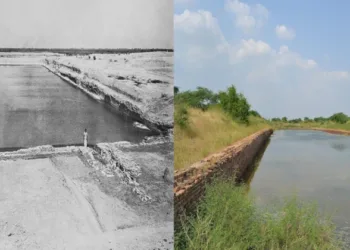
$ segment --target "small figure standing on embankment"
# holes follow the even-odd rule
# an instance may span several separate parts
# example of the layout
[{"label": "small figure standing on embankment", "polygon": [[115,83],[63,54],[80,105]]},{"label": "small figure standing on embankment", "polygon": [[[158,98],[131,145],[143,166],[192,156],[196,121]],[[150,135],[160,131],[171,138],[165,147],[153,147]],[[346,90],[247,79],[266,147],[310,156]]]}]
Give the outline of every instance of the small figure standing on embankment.
[{"label": "small figure standing on embankment", "polygon": [[88,137],[87,129],[85,128],[83,140],[84,142],[84,146],[86,149],[87,145]]}]

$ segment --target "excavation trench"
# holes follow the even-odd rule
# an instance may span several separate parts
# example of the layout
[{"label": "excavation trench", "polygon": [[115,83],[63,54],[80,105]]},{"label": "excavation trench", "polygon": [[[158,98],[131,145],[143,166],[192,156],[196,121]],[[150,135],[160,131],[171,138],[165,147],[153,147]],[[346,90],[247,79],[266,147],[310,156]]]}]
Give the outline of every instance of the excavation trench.
[{"label": "excavation trench", "polygon": [[89,143],[93,145],[100,142],[112,142],[121,141],[140,142],[146,136],[158,134],[152,131],[140,129],[134,126],[135,119],[129,116],[117,112],[109,105],[95,100],[82,91],[74,87],[69,83],[56,76],[43,67],[37,66],[0,66],[0,78],[3,82],[0,86],[0,103],[2,108],[0,110],[0,145],[1,151],[21,148],[25,148],[43,145],[81,145],[83,141],[83,132],[85,128],[89,131]]},{"label": "excavation trench", "polygon": [[[172,245],[173,225],[172,171],[173,163],[172,138],[156,137],[162,130],[162,126],[147,123],[138,112],[134,113],[130,107],[117,104],[115,99],[108,95],[102,95],[97,88],[82,88],[73,77],[56,75],[40,65],[20,65],[15,66],[0,66],[0,141],[0,172],[3,179],[1,183],[0,200],[2,207],[0,214],[0,249],[54,249],[65,245],[69,249],[147,249]],[[88,129],[89,143],[87,148],[82,147],[83,141],[83,130]],[[143,123],[151,129],[135,126],[135,122]]]}]

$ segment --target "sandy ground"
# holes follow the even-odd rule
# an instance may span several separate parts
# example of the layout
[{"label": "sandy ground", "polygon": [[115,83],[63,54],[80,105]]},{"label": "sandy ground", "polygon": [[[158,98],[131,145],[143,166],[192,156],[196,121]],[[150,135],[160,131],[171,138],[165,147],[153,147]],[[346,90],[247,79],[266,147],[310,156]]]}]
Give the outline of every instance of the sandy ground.
[{"label": "sandy ground", "polygon": [[[148,53],[118,54],[100,54],[85,56],[60,56],[48,61],[48,66],[55,69],[57,72],[72,76],[81,81],[89,81],[94,80],[96,85],[100,83],[109,88],[103,91],[106,93],[110,93],[116,97],[116,99],[123,100],[140,110],[146,119],[155,123],[162,123],[170,128],[173,123],[173,53],[167,52],[150,52]],[[76,68],[81,72],[75,72]]]},{"label": "sandy ground", "polygon": [[[20,154],[12,160],[3,160],[4,153],[0,157],[0,173],[1,177],[0,188],[0,249],[172,249],[173,237],[172,208],[172,200],[165,207],[166,199],[160,202],[162,195],[156,192],[147,192],[154,198],[158,196],[158,200],[147,204],[139,200],[136,194],[129,192],[118,176],[107,177],[100,171],[89,165],[84,155],[88,152],[83,150],[80,154],[74,153],[63,155],[52,153],[38,159],[31,154],[26,155]],[[151,174],[154,169],[144,169]],[[141,183],[148,177],[140,178]],[[114,189],[108,188],[114,185]],[[120,194],[119,190],[125,190]]]},{"label": "sandy ground", "polygon": [[[0,249],[173,249],[173,139],[148,138],[145,142],[138,144],[123,142],[98,144],[94,150],[76,147],[56,148],[45,146],[11,152],[0,152]],[[135,112],[140,114],[142,119],[159,127],[166,128],[169,133],[173,125],[173,78],[172,63],[173,53],[161,52],[146,53],[78,56],[68,56],[50,53],[0,53],[0,64],[10,65],[33,64],[44,65],[54,72],[74,78],[76,82],[84,82],[87,87],[98,90],[95,94],[97,99],[106,94],[113,95],[116,99]],[[101,90],[103,95],[97,96]]]},{"label": "sandy ground", "polygon": [[[173,126],[173,52],[145,52],[143,53],[119,54],[95,54],[80,56],[81,55],[68,56],[60,54],[48,53],[0,53],[0,64],[12,65],[19,64],[32,64],[45,65],[48,69],[57,74],[63,76],[67,76],[75,81],[83,82],[99,92],[113,96],[140,115],[149,122],[169,128]],[[91,95],[97,99],[101,99],[96,92]]]}]

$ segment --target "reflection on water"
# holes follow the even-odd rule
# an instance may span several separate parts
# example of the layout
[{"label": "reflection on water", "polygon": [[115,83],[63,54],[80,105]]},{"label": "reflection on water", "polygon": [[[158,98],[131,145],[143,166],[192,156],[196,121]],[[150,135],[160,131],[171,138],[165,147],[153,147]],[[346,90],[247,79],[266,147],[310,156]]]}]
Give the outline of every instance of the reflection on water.
[{"label": "reflection on water", "polygon": [[346,150],[347,146],[346,144],[338,143],[332,143],[331,146],[332,148],[338,151],[342,151]]},{"label": "reflection on water", "polygon": [[302,199],[318,203],[322,211],[334,214],[333,218],[340,231],[350,232],[348,229],[350,226],[350,137],[346,136],[330,134],[318,131],[286,130],[284,131],[276,131],[272,137],[268,146],[257,168],[253,178],[250,182],[250,190],[257,198],[258,204],[265,205],[296,193]]},{"label": "reflection on water", "polygon": [[26,147],[47,144],[53,145],[64,144],[73,144],[82,143],[83,139],[83,132],[86,127],[89,133],[89,143],[93,144],[97,142],[111,142],[125,140],[136,142],[141,140],[146,135],[150,135],[150,132],[138,130],[132,126],[133,121],[120,116],[114,113],[109,106],[97,102],[78,89],[75,88],[50,72],[46,68],[35,66],[0,66],[0,148],[7,147]]}]

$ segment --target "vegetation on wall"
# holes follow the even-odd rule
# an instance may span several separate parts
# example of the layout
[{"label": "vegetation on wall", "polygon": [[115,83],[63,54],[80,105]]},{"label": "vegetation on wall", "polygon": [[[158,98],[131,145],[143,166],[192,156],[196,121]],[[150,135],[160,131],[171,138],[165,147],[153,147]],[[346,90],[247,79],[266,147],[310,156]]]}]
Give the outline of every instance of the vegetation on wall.
[{"label": "vegetation on wall", "polygon": [[317,206],[311,203],[306,203],[298,200],[296,196],[289,197],[286,201],[281,204],[275,204],[266,208],[257,207],[254,199],[251,195],[247,195],[247,190],[245,186],[237,186],[233,180],[224,180],[218,179],[206,188],[206,192],[205,199],[199,204],[198,211],[195,215],[184,220],[181,228],[176,230],[175,237],[175,249],[200,250],[223,249],[274,249],[278,250],[287,249],[342,249],[343,245],[336,235],[335,226],[330,217],[325,217],[319,211]]},{"label": "vegetation on wall", "polygon": [[174,89],[175,108],[174,119],[175,123],[174,138],[174,166],[176,170],[185,168],[207,156],[253,133],[270,126],[266,120],[264,120],[258,112],[250,109],[250,105],[244,95],[238,92],[234,86],[227,87],[227,90],[216,93],[206,88],[199,87],[194,90],[181,92],[179,88],[175,86]]},{"label": "vegetation on wall", "polygon": [[250,110],[250,105],[245,97],[242,93],[238,93],[235,87],[233,86],[228,87],[226,91],[222,91],[218,93],[214,93],[214,92],[206,88],[202,87],[197,87],[197,89],[193,91],[189,90],[182,92],[180,92],[178,87],[174,87],[175,99],[175,122],[183,127],[183,121],[182,116],[177,114],[177,112],[183,113],[184,108],[188,107],[202,109],[200,110],[205,111],[214,106],[218,106],[234,120],[248,124],[250,115],[260,117],[260,114],[256,111]]},{"label": "vegetation on wall", "polygon": [[[206,189],[205,197],[199,205],[197,213],[192,216],[185,218],[181,227],[176,230],[175,249],[191,249],[195,250],[214,249],[343,249],[335,234],[335,227],[330,218],[325,219],[316,206],[301,203],[294,197],[286,202],[269,210],[264,210],[256,206],[255,201],[247,193],[246,187],[237,185],[234,181],[227,181],[220,180],[209,185]],[[202,87],[182,92],[178,87],[174,87],[175,122],[174,139],[174,166],[175,170],[183,169],[211,154],[218,151],[231,144],[262,129],[271,127],[278,129],[293,127],[303,127],[308,128],[321,127],[350,128],[350,120],[348,116],[342,113],[337,113],[329,117],[301,118],[289,119],[285,116],[266,119],[257,111],[252,109],[247,99],[243,94],[238,92],[234,86],[230,86],[225,91],[215,92]]]}]

